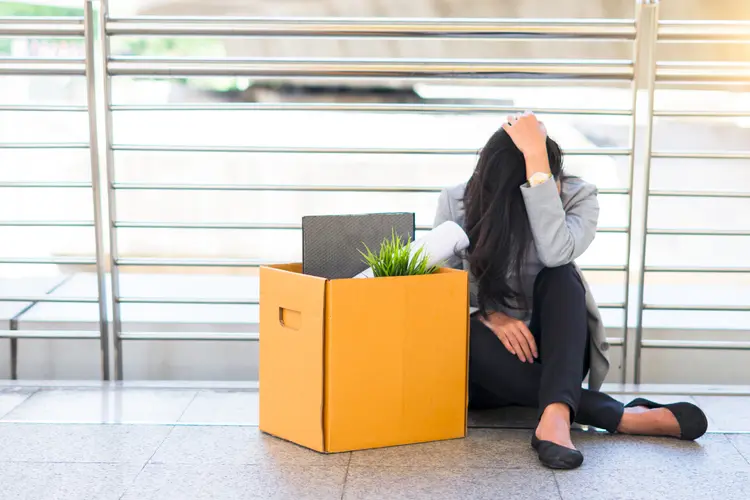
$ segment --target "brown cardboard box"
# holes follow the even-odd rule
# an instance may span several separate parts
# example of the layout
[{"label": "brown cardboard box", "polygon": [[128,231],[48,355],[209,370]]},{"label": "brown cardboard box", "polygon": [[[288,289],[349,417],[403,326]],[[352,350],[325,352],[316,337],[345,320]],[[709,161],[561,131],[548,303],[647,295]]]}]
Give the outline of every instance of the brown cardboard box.
[{"label": "brown cardboard box", "polygon": [[330,280],[302,274],[301,264],[262,267],[260,276],[260,430],[320,452],[339,452],[465,437],[466,431],[468,327],[468,275],[464,272],[444,268],[434,275],[384,278]]}]

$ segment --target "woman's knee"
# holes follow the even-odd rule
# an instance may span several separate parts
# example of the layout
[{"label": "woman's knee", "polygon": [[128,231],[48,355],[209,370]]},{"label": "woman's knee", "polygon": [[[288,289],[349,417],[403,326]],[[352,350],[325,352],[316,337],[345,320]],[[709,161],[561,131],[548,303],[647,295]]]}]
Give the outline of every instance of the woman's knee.
[{"label": "woman's knee", "polygon": [[579,273],[574,264],[570,263],[562,266],[554,267],[547,267],[541,270],[536,278],[535,285],[535,291],[540,287],[548,289],[563,290],[570,293],[585,293],[585,289]]}]

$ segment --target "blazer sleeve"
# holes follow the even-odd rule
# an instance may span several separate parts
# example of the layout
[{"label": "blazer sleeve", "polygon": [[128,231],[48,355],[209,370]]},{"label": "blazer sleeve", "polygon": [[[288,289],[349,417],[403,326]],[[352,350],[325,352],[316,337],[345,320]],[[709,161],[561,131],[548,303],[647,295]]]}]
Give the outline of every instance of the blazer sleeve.
[{"label": "blazer sleeve", "polygon": [[537,253],[545,267],[558,267],[572,262],[582,254],[590,245],[595,237],[599,213],[596,187],[590,184],[585,184],[574,194],[567,207],[564,207],[555,182],[551,179],[534,187],[524,184],[521,188]]},{"label": "blazer sleeve", "polygon": [[[447,189],[444,189],[441,193],[438,199],[437,208],[433,226],[433,228],[447,221],[451,221],[455,222],[455,218],[451,206],[451,198]],[[460,257],[456,255],[450,258],[445,262],[445,266],[455,269],[460,270],[464,267]]]}]

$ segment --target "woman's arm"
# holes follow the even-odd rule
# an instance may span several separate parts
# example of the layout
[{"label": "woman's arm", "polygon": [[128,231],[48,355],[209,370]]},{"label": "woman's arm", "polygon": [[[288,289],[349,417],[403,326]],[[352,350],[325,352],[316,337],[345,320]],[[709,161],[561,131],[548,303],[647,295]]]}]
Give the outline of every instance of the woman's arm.
[{"label": "woman's arm", "polygon": [[546,146],[546,129],[531,112],[520,115],[508,117],[508,123],[502,125],[525,158],[528,183],[524,184],[521,188],[537,253],[545,267],[557,267],[570,263],[582,254],[589,246],[595,237],[599,211],[596,187],[584,183],[578,191],[574,193],[566,211],[563,205],[557,183],[551,178],[549,161]]},{"label": "woman's arm", "polygon": [[533,187],[527,184],[521,187],[538,256],[546,267],[556,267],[570,263],[580,256],[591,244],[596,234],[599,211],[596,188],[589,184],[584,184],[573,197],[566,212],[555,181],[551,179]]}]

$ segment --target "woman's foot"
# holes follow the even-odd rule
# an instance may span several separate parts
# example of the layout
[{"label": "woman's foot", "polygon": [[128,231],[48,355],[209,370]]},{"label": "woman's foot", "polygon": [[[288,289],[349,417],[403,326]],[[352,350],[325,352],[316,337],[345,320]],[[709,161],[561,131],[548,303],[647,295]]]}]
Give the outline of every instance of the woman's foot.
[{"label": "woman's foot", "polygon": [[685,402],[663,405],[641,398],[637,398],[626,405],[623,417],[618,428],[618,432],[629,434],[676,437],[685,440],[694,440],[702,436],[707,431],[707,419],[703,411],[694,404]]},{"label": "woman's foot", "polygon": [[555,403],[548,406],[544,411],[534,434],[539,440],[548,441],[567,448],[576,449],[571,440],[570,425],[570,409],[567,404]]},{"label": "woman's foot", "polygon": [[545,466],[555,469],[573,469],[579,467],[583,461],[583,456],[580,451],[576,450],[572,442],[570,434],[570,409],[566,404],[555,403],[547,407],[543,413],[538,426],[532,438],[532,446],[538,453],[539,459]]}]

